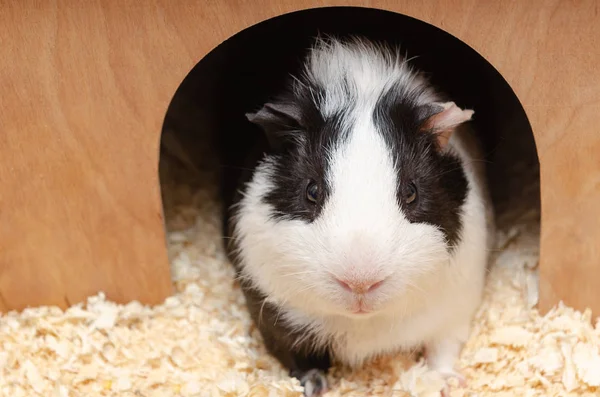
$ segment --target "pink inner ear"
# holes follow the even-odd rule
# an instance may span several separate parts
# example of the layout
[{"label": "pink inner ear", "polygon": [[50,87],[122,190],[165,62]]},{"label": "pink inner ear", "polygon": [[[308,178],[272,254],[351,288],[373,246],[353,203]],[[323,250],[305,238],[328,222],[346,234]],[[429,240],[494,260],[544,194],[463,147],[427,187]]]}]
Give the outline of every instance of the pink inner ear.
[{"label": "pink inner ear", "polygon": [[469,109],[465,110],[461,109],[454,102],[436,103],[444,110],[432,116],[425,122],[423,129],[430,130],[437,134],[439,143],[442,148],[446,146],[456,126],[470,120],[475,111]]}]

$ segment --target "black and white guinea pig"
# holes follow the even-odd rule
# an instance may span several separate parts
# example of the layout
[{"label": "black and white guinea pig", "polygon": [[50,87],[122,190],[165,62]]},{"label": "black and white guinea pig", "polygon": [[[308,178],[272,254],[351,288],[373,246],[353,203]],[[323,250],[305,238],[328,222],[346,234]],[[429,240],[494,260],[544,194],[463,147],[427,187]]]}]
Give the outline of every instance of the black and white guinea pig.
[{"label": "black and white guinea pig", "polygon": [[267,145],[259,150],[245,179],[239,182],[239,192],[226,217],[228,253],[238,273],[250,313],[261,332],[266,347],[305,387],[305,396],[320,395],[328,387],[325,374],[334,361],[355,367],[378,355],[424,346],[427,364],[443,376],[463,378],[454,367],[469,332],[472,318],[481,301],[489,249],[492,242],[493,217],[478,148],[466,127],[474,112],[462,109],[436,91],[396,50],[357,37],[346,41],[330,38],[318,39],[306,58],[303,73],[290,80],[289,89],[246,116],[250,127],[262,129]]}]

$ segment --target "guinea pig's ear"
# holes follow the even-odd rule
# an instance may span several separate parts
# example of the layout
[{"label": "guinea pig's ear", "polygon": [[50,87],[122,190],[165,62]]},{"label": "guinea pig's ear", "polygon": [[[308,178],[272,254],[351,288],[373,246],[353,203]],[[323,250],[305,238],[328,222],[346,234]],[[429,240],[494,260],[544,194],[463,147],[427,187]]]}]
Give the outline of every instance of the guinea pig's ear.
[{"label": "guinea pig's ear", "polygon": [[270,102],[263,105],[261,109],[254,113],[247,113],[246,118],[252,123],[260,127],[264,132],[270,145],[275,148],[281,148],[290,138],[297,137],[298,131],[302,128],[301,121],[301,116],[300,109],[292,103],[284,103]]},{"label": "guinea pig's ear", "polygon": [[457,126],[470,120],[475,111],[468,109],[464,110],[460,108],[453,102],[446,102],[442,103],[434,103],[423,108],[421,114],[421,123],[420,130],[434,133],[437,137],[441,149],[445,148]]}]

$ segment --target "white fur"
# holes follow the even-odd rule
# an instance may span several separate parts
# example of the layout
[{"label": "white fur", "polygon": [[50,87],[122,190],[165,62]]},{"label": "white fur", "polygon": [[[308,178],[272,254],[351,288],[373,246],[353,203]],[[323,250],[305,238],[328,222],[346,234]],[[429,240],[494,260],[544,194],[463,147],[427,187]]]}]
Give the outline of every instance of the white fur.
[{"label": "white fur", "polygon": [[[273,210],[260,200],[273,186],[270,159],[265,160],[257,169],[238,208],[236,230],[244,274],[282,308],[281,319],[316,335],[322,343],[332,337],[335,355],[347,364],[358,365],[372,356],[424,344],[428,347],[430,363],[442,371],[450,371],[458,354],[460,344],[467,338],[471,318],[481,299],[490,238],[488,230],[491,220],[484,181],[473,160],[474,153],[462,131],[454,134],[448,147],[459,155],[464,165],[470,187],[462,216],[463,228],[460,243],[452,256],[446,249],[443,232],[428,224],[410,224],[396,202],[397,177],[391,154],[377,131],[371,116],[378,97],[398,81],[408,86],[422,84],[420,78],[410,72],[405,62],[391,56],[381,57],[376,50],[363,43],[350,48],[335,42],[315,48],[309,60],[307,74],[327,87],[323,114],[329,114],[340,108],[347,109],[347,126],[352,128],[346,144],[329,153],[331,195],[320,215],[312,225],[299,221],[274,221],[269,218]],[[386,280],[363,300],[363,307],[372,310],[370,314],[352,314],[358,304],[355,298],[333,278]],[[426,91],[421,99],[423,103],[436,100],[434,91]],[[343,78],[353,82],[351,93],[343,90]]]},{"label": "white fur", "polygon": [[[356,39],[352,44],[348,45],[336,40],[318,40],[309,57],[305,73],[307,77],[326,89],[324,104],[321,109],[324,116],[329,116],[340,109],[356,107],[366,111],[373,106],[378,96],[388,91],[394,84],[399,82],[407,88],[421,86],[424,82],[420,75],[412,72],[407,60],[399,58],[398,51],[394,52],[387,49],[362,40]],[[420,97],[420,103],[434,102],[435,92],[429,90]],[[350,82],[350,92],[348,92],[346,82]]]}]

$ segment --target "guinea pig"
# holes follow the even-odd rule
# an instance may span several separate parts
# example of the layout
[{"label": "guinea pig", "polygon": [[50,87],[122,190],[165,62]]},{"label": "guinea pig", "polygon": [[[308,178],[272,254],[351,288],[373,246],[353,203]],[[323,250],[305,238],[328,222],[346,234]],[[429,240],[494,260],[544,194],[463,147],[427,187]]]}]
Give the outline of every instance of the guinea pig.
[{"label": "guinea pig", "polygon": [[472,318],[482,299],[489,250],[492,243],[494,221],[479,148],[468,125],[475,111],[461,108],[434,88],[395,48],[356,37],[344,40],[329,37],[317,39],[304,61],[301,72],[291,78],[288,85],[260,108],[250,109],[246,116],[249,126],[263,134],[265,145],[258,147],[250,161],[251,168],[237,186],[239,191],[225,216],[227,251],[237,273],[250,313],[261,334],[268,351],[302,383],[306,397],[319,395],[329,389],[326,374],[334,361],[354,368],[377,356],[424,347],[426,363],[445,378],[454,377],[465,382],[455,363],[470,332]]}]

